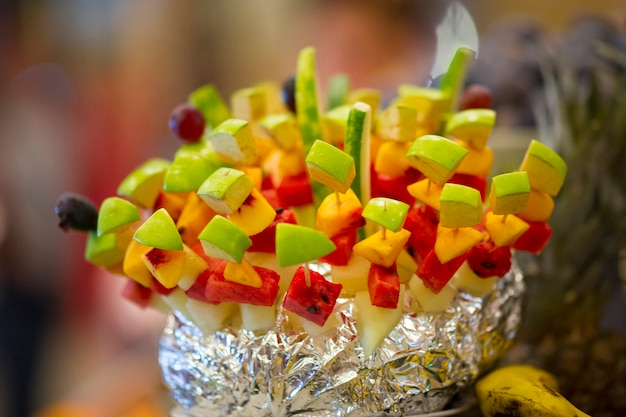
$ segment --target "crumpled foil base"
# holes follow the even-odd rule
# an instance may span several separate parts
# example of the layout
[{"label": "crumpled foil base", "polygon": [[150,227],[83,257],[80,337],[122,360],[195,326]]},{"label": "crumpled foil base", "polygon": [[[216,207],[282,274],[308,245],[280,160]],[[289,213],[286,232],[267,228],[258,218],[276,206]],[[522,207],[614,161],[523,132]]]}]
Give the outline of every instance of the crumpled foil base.
[{"label": "crumpled foil base", "polygon": [[208,336],[182,317],[170,315],[160,342],[159,360],[165,382],[179,406],[175,415],[188,417],[233,416],[241,417],[282,416],[320,417],[337,416],[409,416],[430,413],[444,409],[456,394],[475,381],[479,374],[503,356],[515,338],[521,319],[522,296],[525,288],[521,272],[515,266],[506,276],[499,280],[493,292],[483,297],[474,297],[460,290],[444,314],[407,313],[374,354],[367,358],[363,357],[355,323],[352,299],[339,299],[335,312],[340,324],[336,329],[314,338],[286,326],[286,316],[279,314],[275,328],[263,335],[256,335],[246,330],[227,328]]}]

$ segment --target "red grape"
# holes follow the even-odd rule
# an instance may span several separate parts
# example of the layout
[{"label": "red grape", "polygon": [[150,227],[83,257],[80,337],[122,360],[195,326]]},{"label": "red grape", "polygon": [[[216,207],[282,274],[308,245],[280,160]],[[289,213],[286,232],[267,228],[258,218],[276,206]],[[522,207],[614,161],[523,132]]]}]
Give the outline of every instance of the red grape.
[{"label": "red grape", "polygon": [[478,108],[493,108],[493,97],[490,89],[483,85],[479,84],[472,84],[463,91],[459,104],[459,109],[464,110]]},{"label": "red grape", "polygon": [[194,142],[200,139],[204,131],[205,123],[202,113],[196,108],[187,104],[181,104],[172,111],[169,121],[169,125],[170,129],[175,136],[180,139],[187,142]]}]

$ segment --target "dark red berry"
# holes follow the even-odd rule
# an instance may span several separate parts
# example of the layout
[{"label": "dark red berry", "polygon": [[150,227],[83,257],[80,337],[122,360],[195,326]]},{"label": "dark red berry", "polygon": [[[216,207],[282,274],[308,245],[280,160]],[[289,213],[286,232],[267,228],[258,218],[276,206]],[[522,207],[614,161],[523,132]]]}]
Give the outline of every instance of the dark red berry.
[{"label": "dark red berry", "polygon": [[169,121],[169,128],[176,137],[186,142],[194,142],[200,139],[204,131],[205,123],[202,113],[196,108],[187,104],[181,104],[172,111]]},{"label": "dark red berry", "polygon": [[479,84],[472,84],[464,90],[461,96],[458,109],[463,110],[479,108],[493,108],[493,96],[490,89],[483,85]]}]

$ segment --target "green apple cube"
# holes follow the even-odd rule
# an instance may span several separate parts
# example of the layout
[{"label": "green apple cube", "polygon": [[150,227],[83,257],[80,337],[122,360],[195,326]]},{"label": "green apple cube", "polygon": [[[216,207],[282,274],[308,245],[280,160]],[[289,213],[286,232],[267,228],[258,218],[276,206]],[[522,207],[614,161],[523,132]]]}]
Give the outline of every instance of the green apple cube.
[{"label": "green apple cube", "polygon": [[107,197],[102,203],[98,212],[97,231],[98,236],[101,236],[107,233],[141,220],[141,216],[136,205],[120,197]]},{"label": "green apple cube", "polygon": [[344,105],[347,103],[348,95],[350,91],[350,79],[348,75],[344,74],[335,74],[329,78],[328,85],[328,104],[327,109],[331,110]]},{"label": "green apple cube", "polygon": [[295,86],[296,118],[299,126],[303,142],[305,154],[315,141],[323,137],[322,127],[320,119],[320,112],[317,93],[318,88],[317,75],[315,65],[315,48],[311,46],[300,49],[296,65]]},{"label": "green apple cube", "polygon": [[128,198],[142,208],[152,208],[158,196],[162,189],[165,172],[170,165],[170,161],[158,158],[152,158],[147,161],[128,174],[118,187],[117,191],[118,195]]},{"label": "green apple cube", "polygon": [[231,97],[231,101],[232,117],[252,121],[256,121],[266,115],[267,111],[267,98],[265,90],[261,87],[257,86],[236,90]]},{"label": "green apple cube", "polygon": [[495,124],[496,116],[496,112],[491,109],[468,109],[454,114],[448,119],[445,130],[446,136],[450,136],[465,142],[472,148],[480,150],[484,149]]},{"label": "green apple cube", "polygon": [[409,209],[409,205],[403,202],[391,198],[381,197],[377,197],[371,199],[366,205],[363,210],[362,215],[364,218],[382,226],[394,232],[399,231],[402,227],[406,218]]},{"label": "green apple cube", "polygon": [[276,252],[278,263],[282,267],[305,263],[318,259],[334,251],[336,248],[335,244],[322,232],[311,228],[299,225],[286,223],[279,223],[276,227]]},{"label": "green apple cube", "polygon": [[193,91],[188,98],[188,102],[195,107],[200,110],[204,117],[206,124],[212,128],[214,128],[227,119],[231,117],[230,110],[222,98],[214,85],[208,84]]},{"label": "green apple cube", "polygon": [[259,126],[265,129],[277,146],[287,151],[292,150],[297,146],[301,138],[295,119],[290,113],[269,114],[258,121]]},{"label": "green apple cube", "polygon": [[118,241],[118,235],[111,233],[100,236],[97,235],[97,232],[92,230],[88,234],[86,242],[84,257],[89,262],[95,265],[105,268],[113,267],[122,263],[125,255],[125,250],[120,248]]},{"label": "green apple cube", "polygon": [[209,137],[214,150],[224,161],[232,163],[238,163],[244,165],[251,165],[258,159],[258,152],[255,140],[249,122],[245,119],[231,118],[226,120],[216,127]]},{"label": "green apple cube", "polygon": [[324,132],[324,138],[330,143],[336,144],[343,143],[345,140],[348,118],[353,105],[344,104],[328,111],[322,115],[322,124]]},{"label": "green apple cube", "polygon": [[356,175],[355,164],[354,159],[345,152],[334,146],[321,140],[316,140],[312,145],[306,157],[306,162],[311,179],[319,182],[327,186],[337,192],[345,193],[349,188]]},{"label": "green apple cube", "polygon": [[213,172],[202,184],[198,189],[197,194],[201,198],[217,213],[227,215],[234,214],[237,210],[250,194],[254,187],[254,182],[243,172],[234,168],[222,167]]},{"label": "green apple cube", "polygon": [[362,203],[369,201],[371,197],[370,163],[371,163],[370,144],[370,135],[371,127],[372,109],[370,105],[363,102],[356,102],[352,107],[349,114],[346,130],[344,146],[344,151],[352,157],[355,163],[355,168],[356,174],[351,186],[356,195]]},{"label": "green apple cube", "polygon": [[413,107],[402,105],[391,105],[382,112],[378,119],[376,126],[376,130],[381,139],[386,140],[392,140],[402,142],[409,142],[414,140],[416,136],[417,122],[417,110]]},{"label": "green apple cube", "polygon": [[218,168],[214,162],[197,153],[186,152],[177,154],[165,174],[163,187],[166,192],[184,192],[197,191],[198,189],[207,178],[212,173]]},{"label": "green apple cube", "polygon": [[483,216],[483,210],[480,192],[476,189],[460,184],[447,183],[443,187],[440,196],[440,224],[442,227],[451,228],[472,227],[480,223]]},{"label": "green apple cube", "polygon": [[166,250],[183,250],[183,241],[173,219],[165,209],[161,208],[153,213],[144,223],[139,226],[135,232],[134,239],[146,246]]},{"label": "green apple cube", "polygon": [[519,171],[527,171],[531,188],[544,192],[552,196],[556,196],[564,183],[567,172],[567,166],[564,160],[556,152],[546,145],[536,140],[532,140],[527,150]]},{"label": "green apple cube", "polygon": [[495,175],[492,179],[490,197],[490,205],[494,214],[501,215],[512,214],[522,212],[525,210],[529,199],[531,190],[528,173],[523,171]]},{"label": "green apple cube", "polygon": [[220,215],[216,215],[208,223],[198,236],[204,251],[207,256],[226,260],[232,262],[241,263],[245,252],[252,244],[251,240],[241,228],[226,218]]},{"label": "green apple cube", "polygon": [[441,187],[450,179],[463,159],[468,154],[468,150],[456,143],[446,138],[436,135],[424,135],[415,140],[409,149],[406,155],[412,165],[420,171],[432,182]]}]

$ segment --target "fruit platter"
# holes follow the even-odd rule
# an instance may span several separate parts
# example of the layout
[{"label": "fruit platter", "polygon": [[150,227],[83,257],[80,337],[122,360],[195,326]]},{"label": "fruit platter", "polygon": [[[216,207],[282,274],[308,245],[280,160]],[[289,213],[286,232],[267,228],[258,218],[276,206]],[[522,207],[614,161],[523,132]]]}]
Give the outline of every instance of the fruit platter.
[{"label": "fruit platter", "polygon": [[96,205],[71,192],[60,197],[56,208],[61,228],[86,231],[85,259],[126,280],[122,296],[141,307],[161,310],[168,316],[158,350],[163,379],[177,404],[174,416],[327,416],[418,415],[442,411],[504,354],[516,336],[525,284],[513,258],[516,251],[539,253],[550,239],[549,217],[568,170],[562,158],[543,143],[532,139],[516,171],[493,174],[494,153],[488,143],[497,115],[475,92],[481,90],[465,88],[465,74],[475,55],[471,49],[459,48],[439,86],[399,85],[394,101],[383,103],[379,90],[350,88],[349,78],[341,74],[331,78],[325,98],[319,94],[313,46],[300,50],[294,75],[281,84],[266,82],[234,92],[228,103],[210,83],[197,89],[171,113],[170,128],[180,145],[171,160],[156,158],[145,161],[120,181],[116,194]]}]

